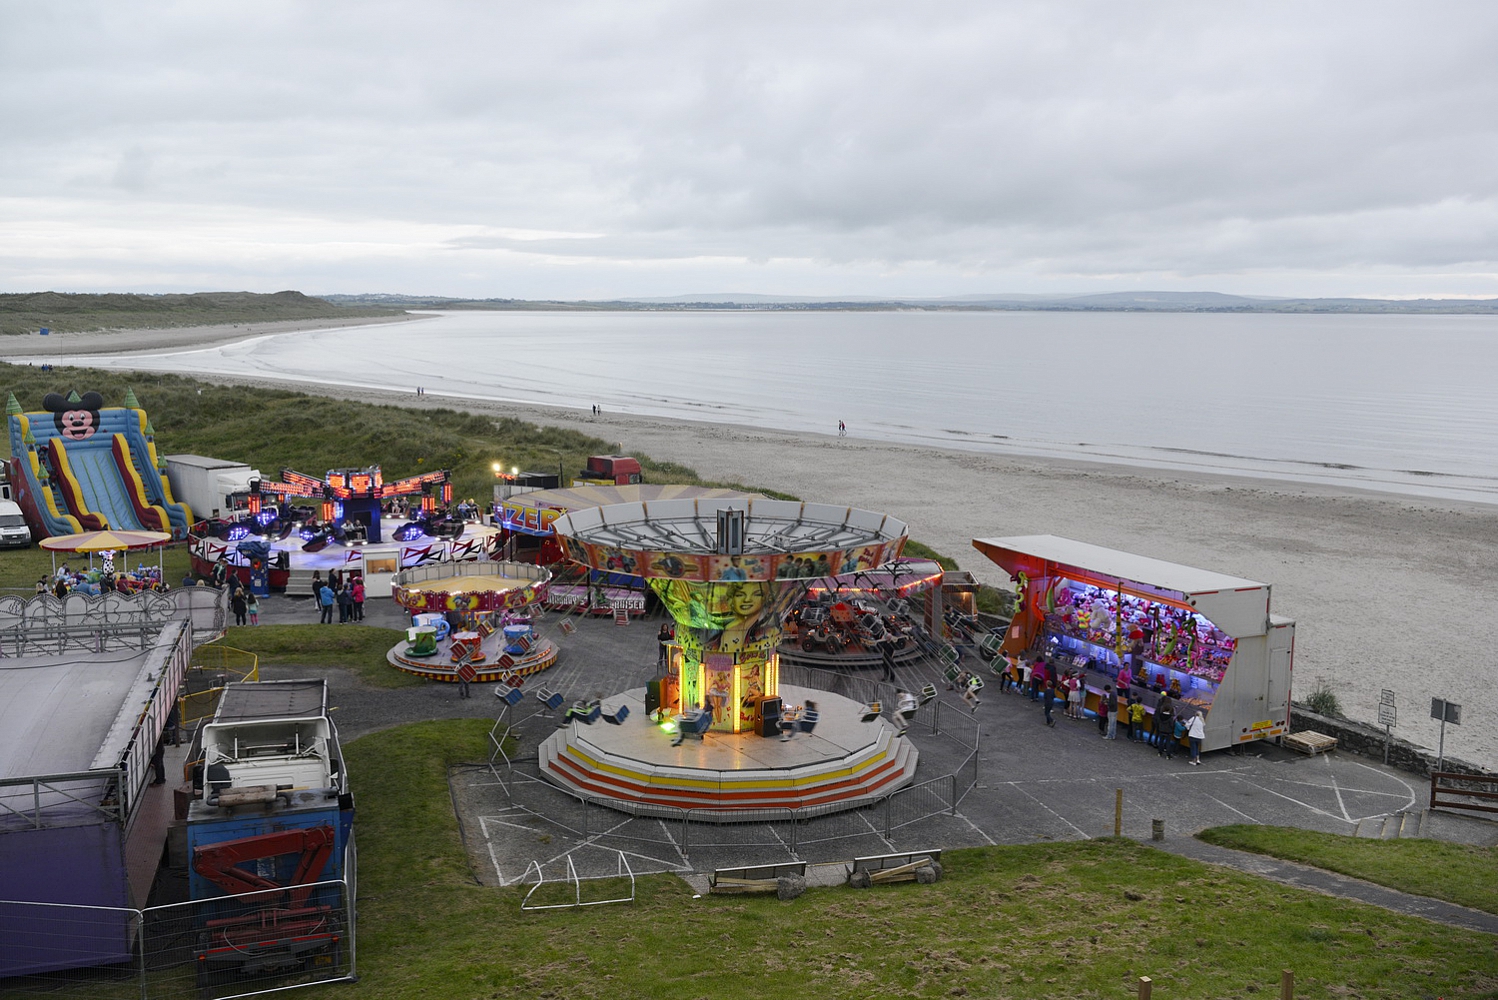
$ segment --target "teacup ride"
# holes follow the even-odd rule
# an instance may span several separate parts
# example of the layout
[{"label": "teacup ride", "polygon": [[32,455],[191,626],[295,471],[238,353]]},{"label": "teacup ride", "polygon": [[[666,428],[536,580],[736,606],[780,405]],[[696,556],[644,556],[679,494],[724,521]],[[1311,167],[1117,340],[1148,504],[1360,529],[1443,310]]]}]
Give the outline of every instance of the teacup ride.
[{"label": "teacup ride", "polygon": [[[698,498],[612,505],[569,512],[553,522],[571,560],[592,568],[642,575],[677,623],[665,673],[646,686],[611,695],[593,712],[579,701],[540,748],[541,775],[557,785],[635,815],[673,816],[688,808],[697,820],[743,822],[751,809],[790,808],[805,816],[854,809],[912,782],[919,753],[877,709],[827,691],[781,684],[778,654],[782,617],[814,579],[868,570],[899,557],[907,536],[906,524],[883,514],[853,508],[754,498]],[[550,708],[566,699],[562,692],[540,691]]]},{"label": "teacup ride", "polygon": [[533,629],[527,610],[544,599],[551,572],[544,568],[517,562],[478,561],[431,564],[402,571],[392,580],[392,597],[413,615],[406,641],[396,644],[386,655],[391,667],[436,681],[503,682],[516,688],[528,677],[555,664],[558,647]]}]

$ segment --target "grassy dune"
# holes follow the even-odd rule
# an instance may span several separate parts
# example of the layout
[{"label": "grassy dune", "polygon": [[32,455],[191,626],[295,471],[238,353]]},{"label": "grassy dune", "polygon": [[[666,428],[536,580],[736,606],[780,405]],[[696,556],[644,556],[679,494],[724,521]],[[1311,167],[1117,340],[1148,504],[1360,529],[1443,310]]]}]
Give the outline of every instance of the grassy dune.
[{"label": "grassy dune", "polygon": [[294,291],[265,294],[238,292],[150,295],[122,294],[69,294],[48,292],[0,294],[0,334],[27,334],[45,327],[57,332],[86,332],[105,329],[144,329],[293,320],[396,315],[403,311],[382,306],[362,305],[341,306]]}]

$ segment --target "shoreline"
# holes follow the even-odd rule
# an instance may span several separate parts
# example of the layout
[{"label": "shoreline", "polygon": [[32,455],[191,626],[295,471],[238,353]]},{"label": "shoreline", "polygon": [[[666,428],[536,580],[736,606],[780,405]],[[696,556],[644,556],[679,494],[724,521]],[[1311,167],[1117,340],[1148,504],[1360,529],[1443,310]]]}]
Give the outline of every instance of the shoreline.
[{"label": "shoreline", "polygon": [[424,318],[416,313],[398,316],[331,318],[163,328],[107,329],[92,331],[51,333],[45,338],[32,334],[0,338],[0,355],[8,357],[58,357],[80,355],[142,353],[173,350],[189,350],[267,335],[411,321]]},{"label": "shoreline", "polygon": [[[648,455],[692,467],[705,479],[774,488],[807,500],[885,511],[909,523],[911,536],[954,559],[981,582],[1008,586],[1006,574],[971,548],[973,537],[1053,534],[1270,583],[1274,613],[1296,619],[1295,694],[1300,698],[1323,681],[1338,694],[1347,717],[1366,722],[1377,718],[1380,688],[1394,690],[1400,712],[1394,735],[1428,747],[1437,745],[1438,727],[1424,711],[1432,696],[1463,703],[1468,725],[1446,729],[1449,754],[1498,771],[1498,689],[1486,683],[1489,649],[1498,647],[1498,624],[1486,596],[1498,589],[1498,505],[1215,473],[1179,472],[1071,459],[999,455],[820,434],[583,410],[252,377],[194,375],[205,382],[266,387],[410,408],[444,408],[573,429]],[[259,334],[236,327],[225,339]]]}]

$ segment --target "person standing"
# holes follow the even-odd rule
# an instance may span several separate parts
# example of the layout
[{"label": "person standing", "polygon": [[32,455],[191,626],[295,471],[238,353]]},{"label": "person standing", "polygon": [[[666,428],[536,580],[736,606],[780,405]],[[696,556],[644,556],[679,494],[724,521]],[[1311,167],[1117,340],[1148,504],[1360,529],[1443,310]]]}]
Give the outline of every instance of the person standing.
[{"label": "person standing", "polygon": [[1155,712],[1154,729],[1157,742],[1157,753],[1167,759],[1172,759],[1175,746],[1175,737],[1174,733],[1175,717],[1173,702],[1168,694],[1162,694],[1157,703]]},{"label": "person standing", "polygon": [[1200,711],[1197,711],[1187,725],[1187,735],[1189,740],[1190,754],[1189,763],[1194,766],[1199,766],[1201,762],[1200,757],[1201,745],[1205,735],[1205,726],[1204,719]]},{"label": "person standing", "polygon": [[658,656],[657,667],[663,669],[668,663],[668,647],[673,638],[670,625],[663,622],[659,628],[657,637],[658,645]]},{"label": "person standing", "polygon": [[364,604],[366,597],[366,591],[362,575],[354,576],[353,584],[351,588],[353,603],[353,621],[360,622],[364,621]]},{"label": "person standing", "polygon": [[339,613],[339,624],[349,623],[353,616],[353,599],[351,589],[347,584],[338,587],[336,597]]},{"label": "person standing", "polygon": [[1134,741],[1148,742],[1145,726],[1146,722],[1146,709],[1143,703],[1142,697],[1134,696],[1129,705],[1129,740]]},{"label": "person standing", "polygon": [[247,602],[243,588],[236,585],[231,594],[230,603],[236,626],[244,626],[247,621]]},{"label": "person standing", "polygon": [[1119,709],[1119,702],[1118,695],[1111,684],[1106,684],[1104,692],[1104,702],[1102,707],[1107,711],[1107,726],[1104,738],[1110,740],[1116,740]]},{"label": "person standing", "polygon": [[1051,727],[1055,725],[1052,715],[1053,707],[1056,694],[1056,686],[1054,681],[1046,680],[1043,684],[1041,695],[1044,713],[1044,722],[1046,726]]},{"label": "person standing", "polygon": [[258,596],[252,591],[248,594],[247,601],[247,609],[249,617],[249,622],[251,626],[257,626],[259,609]]},{"label": "person standing", "polygon": [[321,589],[323,584],[320,570],[315,570],[311,582],[311,595],[315,602],[319,601]]},{"label": "person standing", "polygon": [[323,582],[318,591],[318,600],[321,612],[320,619],[320,624],[331,624],[335,598],[332,588]]}]

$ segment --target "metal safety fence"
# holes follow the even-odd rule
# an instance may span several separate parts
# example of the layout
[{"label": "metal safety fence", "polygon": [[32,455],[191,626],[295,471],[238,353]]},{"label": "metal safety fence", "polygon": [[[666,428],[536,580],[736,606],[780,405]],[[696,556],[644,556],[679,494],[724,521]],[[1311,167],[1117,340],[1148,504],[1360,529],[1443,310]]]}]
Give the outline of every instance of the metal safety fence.
[{"label": "metal safety fence", "polygon": [[617,844],[664,845],[684,859],[697,855],[729,853],[741,857],[770,851],[801,859],[807,848],[872,840],[891,844],[900,831],[939,816],[955,816],[961,800],[977,785],[982,729],[968,712],[933,701],[922,707],[910,730],[926,732],[965,752],[952,770],[916,782],[850,810],[774,807],[742,810],[731,823],[691,808],[636,804],[626,800],[587,795],[544,779],[533,741],[500,720],[490,729],[490,769],[508,805],[582,842],[610,848]]},{"label": "metal safety fence", "polygon": [[220,1000],[355,979],[356,906],[355,853],[351,840],[345,854],[345,878],[286,889],[137,908],[0,900],[0,997],[44,996],[64,1000]]},{"label": "metal safety fence", "polygon": [[212,718],[225,686],[230,683],[258,681],[258,656],[250,652],[216,643],[199,646],[193,650],[182,692],[178,700],[180,725],[189,726]]}]

